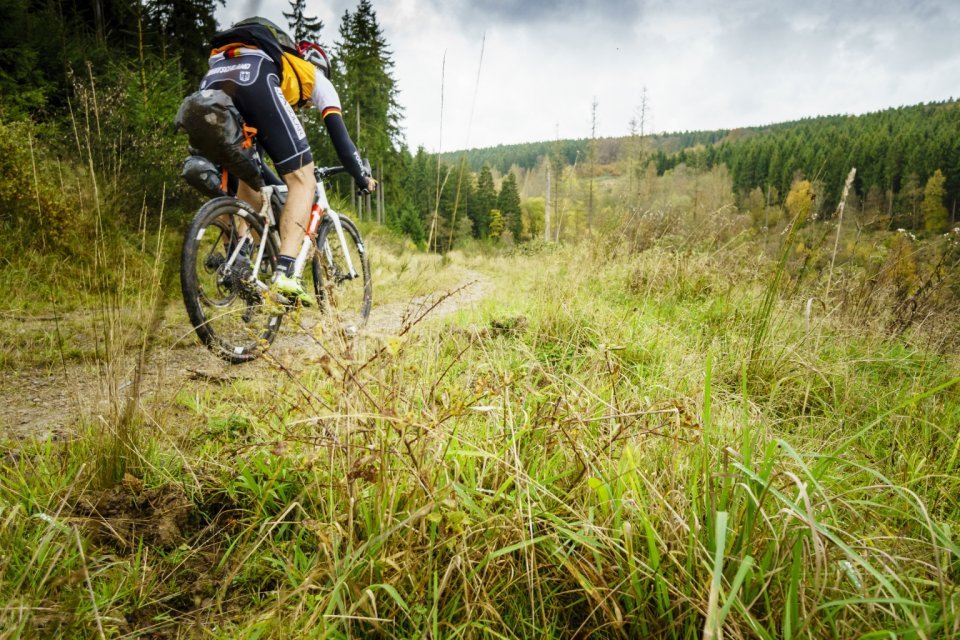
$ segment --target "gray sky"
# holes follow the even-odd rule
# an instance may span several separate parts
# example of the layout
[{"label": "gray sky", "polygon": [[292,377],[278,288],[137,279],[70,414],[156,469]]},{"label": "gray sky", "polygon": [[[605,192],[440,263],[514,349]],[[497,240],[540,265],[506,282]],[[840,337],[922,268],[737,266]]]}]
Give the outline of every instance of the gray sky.
[{"label": "gray sky", "polygon": [[[597,99],[598,136],[624,136],[647,87],[647,132],[732,128],[764,124],[824,114],[857,113],[960,96],[960,3],[956,0],[871,1],[867,0],[689,0],[681,3],[662,0],[372,0],[393,53],[408,145],[435,151],[554,139],[588,137],[592,100]],[[257,13],[285,26],[282,11],[290,9],[287,0],[235,0],[217,13],[221,26]],[[356,0],[307,0],[308,12],[324,20],[324,41],[335,42],[341,14],[356,7]],[[483,37],[486,45],[476,85]],[[443,89],[443,122],[441,139],[441,85]]]}]

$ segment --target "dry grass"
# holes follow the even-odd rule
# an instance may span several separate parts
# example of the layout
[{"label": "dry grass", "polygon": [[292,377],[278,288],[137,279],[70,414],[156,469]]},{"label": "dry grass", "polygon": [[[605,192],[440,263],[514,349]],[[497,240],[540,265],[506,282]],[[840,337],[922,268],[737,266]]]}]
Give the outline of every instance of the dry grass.
[{"label": "dry grass", "polygon": [[[423,255],[390,236],[370,232],[376,305],[403,319],[355,339],[335,330],[299,335],[253,364],[228,371],[197,367],[188,378],[155,377],[151,396],[139,392],[151,348],[185,352],[182,311],[166,319],[163,235],[144,221],[137,245],[153,260],[125,262],[129,253],[99,238],[93,267],[74,290],[54,281],[40,302],[7,310],[1,347],[5,366],[21,363],[60,367],[66,383],[79,360],[91,366],[109,401],[104,410],[83,413],[80,432],[66,442],[9,441],[0,463],[0,637],[387,637],[960,638],[960,549],[954,529],[960,517],[960,397],[956,348],[931,335],[915,313],[903,330],[891,331],[889,321],[864,322],[861,311],[880,289],[951,321],[953,244],[928,259],[909,245],[889,254],[878,272],[841,236],[791,224],[774,262],[743,232],[748,218],[726,211],[724,175],[711,175],[714,207],[695,209],[667,188],[658,195],[663,208],[636,215],[628,232],[577,248],[521,247],[512,252]],[[484,282],[483,298],[453,313],[431,317],[448,293],[477,278]],[[23,266],[2,271],[8,283],[30,274]]]},{"label": "dry grass", "polygon": [[322,355],[315,364],[265,359],[252,375],[199,381],[173,397],[160,395],[138,415],[153,433],[138,472],[117,490],[132,497],[160,487],[182,487],[192,506],[175,544],[124,545],[87,538],[85,555],[61,530],[85,524],[76,507],[91,475],[85,439],[62,450],[44,444],[5,461],[0,536],[4,550],[5,629],[48,635],[159,633],[174,636],[199,627],[218,637],[572,637],[856,637],[872,631],[922,637],[957,637],[960,552],[951,530],[958,508],[955,356],[937,356],[846,326],[839,317],[820,323],[814,336],[790,301],[774,302],[760,365],[748,369],[766,277],[735,250],[706,254],[653,250],[627,259],[599,260],[588,249],[488,258],[382,257],[377,298],[399,301],[482,268],[491,290],[483,304],[405,332],[357,341],[321,340]]}]

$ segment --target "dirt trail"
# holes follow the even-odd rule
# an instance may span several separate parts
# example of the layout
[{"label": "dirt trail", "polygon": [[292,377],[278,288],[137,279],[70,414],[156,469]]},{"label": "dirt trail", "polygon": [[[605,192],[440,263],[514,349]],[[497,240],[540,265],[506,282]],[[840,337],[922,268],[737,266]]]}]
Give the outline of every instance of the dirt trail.
[{"label": "dirt trail", "polygon": [[[405,303],[394,303],[382,305],[379,309],[375,306],[372,310],[366,329],[369,334],[379,333],[388,334],[401,330],[404,319],[408,317],[416,317],[427,310],[438,298],[448,292],[438,291],[424,296],[420,296]],[[443,299],[436,307],[429,312],[428,318],[443,317],[478,302],[487,296],[490,288],[489,279],[481,273],[467,270],[461,283],[452,289],[452,295]]]},{"label": "dirt trail", "polygon": [[[129,397],[134,380],[136,359],[131,356],[109,366],[99,362],[52,362],[46,367],[13,368],[0,373],[0,440],[30,438],[59,439],[73,435],[79,424],[109,419]],[[168,310],[164,333],[168,338],[154,348],[143,371],[139,397],[140,402],[161,394],[172,398],[181,390],[199,382],[219,384],[235,379],[253,379],[269,373],[267,362],[259,361],[242,365],[230,365],[217,358],[200,345],[187,321],[179,300],[174,300]],[[361,332],[360,339],[376,339],[399,332],[407,318],[417,318],[450,291],[444,290],[415,298],[405,303],[374,304],[368,324]],[[490,290],[489,278],[479,272],[465,271],[463,279],[428,315],[427,319],[441,318],[482,300]],[[322,347],[294,327],[284,326],[269,353],[282,362],[309,361],[322,355]]]}]

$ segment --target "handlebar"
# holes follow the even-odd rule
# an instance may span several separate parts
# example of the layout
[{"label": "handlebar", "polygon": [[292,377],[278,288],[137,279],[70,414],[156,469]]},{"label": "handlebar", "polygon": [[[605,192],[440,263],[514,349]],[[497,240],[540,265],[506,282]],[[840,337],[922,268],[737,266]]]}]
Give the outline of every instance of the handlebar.
[{"label": "handlebar", "polygon": [[[317,180],[322,181],[333,176],[349,171],[345,166],[334,166],[332,167],[316,167],[314,171]],[[371,166],[368,160],[363,159],[361,165],[367,176],[372,176],[372,171]],[[359,195],[367,195],[369,192],[366,188],[362,187],[357,190]]]},{"label": "handlebar", "polygon": [[347,171],[346,167],[342,166],[335,166],[333,167],[319,167],[315,168],[315,176],[317,180],[322,180]]}]

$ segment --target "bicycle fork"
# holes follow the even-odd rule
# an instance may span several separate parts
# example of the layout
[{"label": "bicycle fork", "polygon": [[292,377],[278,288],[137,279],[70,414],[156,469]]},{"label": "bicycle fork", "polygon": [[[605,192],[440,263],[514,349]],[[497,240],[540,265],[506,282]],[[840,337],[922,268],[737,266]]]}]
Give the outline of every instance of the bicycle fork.
[{"label": "bicycle fork", "polygon": [[262,203],[261,216],[264,222],[263,232],[262,232],[255,262],[253,268],[254,279],[262,289],[266,289],[266,286],[259,282],[258,276],[267,241],[271,231],[271,226],[276,226],[276,219],[273,213],[271,203],[273,192],[273,186],[264,186],[261,191]]}]

